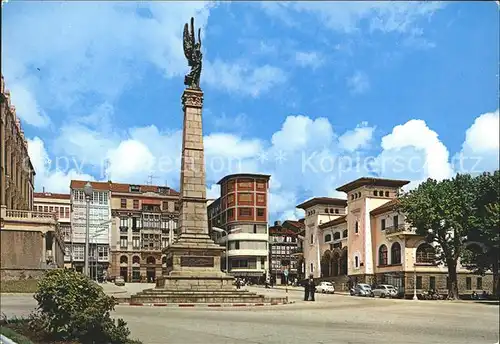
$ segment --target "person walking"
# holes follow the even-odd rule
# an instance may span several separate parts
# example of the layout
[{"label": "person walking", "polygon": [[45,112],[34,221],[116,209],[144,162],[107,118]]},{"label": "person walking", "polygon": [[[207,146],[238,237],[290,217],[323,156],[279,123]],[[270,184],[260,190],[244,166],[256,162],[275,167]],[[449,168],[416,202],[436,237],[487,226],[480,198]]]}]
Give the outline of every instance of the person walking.
[{"label": "person walking", "polygon": [[313,276],[311,273],[308,283],[307,282],[309,291],[310,301],[315,301],[315,289],[316,287]]},{"label": "person walking", "polygon": [[309,301],[309,285],[308,281],[305,281],[304,286],[304,301]]}]

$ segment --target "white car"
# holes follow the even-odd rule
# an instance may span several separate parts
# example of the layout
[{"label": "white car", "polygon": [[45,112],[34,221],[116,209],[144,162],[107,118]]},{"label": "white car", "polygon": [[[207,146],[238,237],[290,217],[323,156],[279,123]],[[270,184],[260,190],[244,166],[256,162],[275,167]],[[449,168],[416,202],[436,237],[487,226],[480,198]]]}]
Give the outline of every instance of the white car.
[{"label": "white car", "polygon": [[376,286],[372,291],[372,296],[378,296],[382,298],[389,297],[396,297],[398,293],[395,287],[391,285],[380,285]]},{"label": "white car", "polygon": [[316,288],[316,292],[334,294],[335,290],[333,283],[325,281],[321,282],[320,283]]}]

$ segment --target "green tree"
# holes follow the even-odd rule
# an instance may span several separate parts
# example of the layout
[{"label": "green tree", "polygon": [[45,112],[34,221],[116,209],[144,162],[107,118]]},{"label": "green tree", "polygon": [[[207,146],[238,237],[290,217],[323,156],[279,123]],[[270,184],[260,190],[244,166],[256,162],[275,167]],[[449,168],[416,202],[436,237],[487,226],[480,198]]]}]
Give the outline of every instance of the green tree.
[{"label": "green tree", "polygon": [[436,248],[435,264],[444,263],[448,269],[449,285],[449,297],[453,299],[459,298],[457,278],[457,265],[467,239],[467,235],[472,227],[475,210],[474,180],[470,175],[458,174],[454,178],[440,181],[429,179],[421,184],[416,188],[404,194],[400,197],[399,209],[406,217],[407,222],[416,229],[417,234],[425,236],[427,241]]},{"label": "green tree", "polygon": [[[484,274],[488,271],[492,271],[494,280],[493,289],[494,294],[500,296],[499,262],[500,248],[500,237],[499,233],[500,223],[500,171],[498,170],[493,173],[484,173],[475,178],[475,190],[476,198],[475,202],[476,214],[473,220],[473,228],[468,236],[469,244],[462,255],[462,260],[468,268],[473,270],[478,273]],[[473,245],[477,243],[480,245]]]}]

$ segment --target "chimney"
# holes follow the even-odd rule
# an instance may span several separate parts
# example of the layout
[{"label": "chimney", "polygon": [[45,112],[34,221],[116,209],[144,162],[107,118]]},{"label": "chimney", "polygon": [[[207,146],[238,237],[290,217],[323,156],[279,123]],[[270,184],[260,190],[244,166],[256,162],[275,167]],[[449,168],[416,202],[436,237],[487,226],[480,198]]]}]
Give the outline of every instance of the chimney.
[{"label": "chimney", "polygon": [[281,225],[281,221],[275,221],[274,224],[274,226],[279,227],[281,227],[282,223]]}]

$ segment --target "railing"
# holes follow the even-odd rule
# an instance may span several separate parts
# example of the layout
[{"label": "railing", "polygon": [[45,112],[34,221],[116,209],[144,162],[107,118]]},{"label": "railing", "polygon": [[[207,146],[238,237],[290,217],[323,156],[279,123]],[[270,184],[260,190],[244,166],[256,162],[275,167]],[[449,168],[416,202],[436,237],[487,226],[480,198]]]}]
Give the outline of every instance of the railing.
[{"label": "railing", "polygon": [[12,220],[17,219],[26,220],[37,219],[35,220],[41,219],[52,220],[57,221],[57,217],[54,213],[40,212],[33,211],[15,210],[6,210],[5,220],[6,219],[10,219]]},{"label": "railing", "polygon": [[386,227],[385,230],[386,235],[396,234],[399,233],[416,234],[416,230],[414,228],[410,228],[407,224],[403,223],[404,224],[395,225],[397,226]]}]

